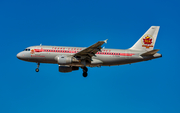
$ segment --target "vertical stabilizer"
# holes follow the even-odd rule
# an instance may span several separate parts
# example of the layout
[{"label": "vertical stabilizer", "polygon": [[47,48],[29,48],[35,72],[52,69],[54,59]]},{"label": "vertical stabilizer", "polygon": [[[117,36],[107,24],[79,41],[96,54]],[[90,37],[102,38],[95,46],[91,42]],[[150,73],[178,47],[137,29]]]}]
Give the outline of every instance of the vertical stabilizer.
[{"label": "vertical stabilizer", "polygon": [[151,26],[141,38],[129,49],[138,50],[149,51],[153,50],[153,49],[155,45],[156,40],[160,26]]}]

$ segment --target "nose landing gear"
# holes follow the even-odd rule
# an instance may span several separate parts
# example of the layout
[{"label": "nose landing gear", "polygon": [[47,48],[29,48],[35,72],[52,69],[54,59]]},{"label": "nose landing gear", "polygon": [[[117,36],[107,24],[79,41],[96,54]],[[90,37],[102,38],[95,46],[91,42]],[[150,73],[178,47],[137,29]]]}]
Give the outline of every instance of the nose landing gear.
[{"label": "nose landing gear", "polygon": [[39,67],[40,63],[38,61],[37,66],[38,67],[34,70],[37,72],[39,72]]},{"label": "nose landing gear", "polygon": [[86,67],[82,67],[83,71],[83,77],[87,77],[88,73],[87,75],[88,68]]}]

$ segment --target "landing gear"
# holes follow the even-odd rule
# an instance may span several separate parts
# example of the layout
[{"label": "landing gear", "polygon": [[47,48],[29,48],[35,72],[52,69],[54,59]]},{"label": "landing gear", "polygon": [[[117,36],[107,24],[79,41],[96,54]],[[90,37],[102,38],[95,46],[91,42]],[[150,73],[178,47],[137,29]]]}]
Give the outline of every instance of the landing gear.
[{"label": "landing gear", "polygon": [[37,72],[39,72],[39,69],[37,68],[34,70]]},{"label": "landing gear", "polygon": [[83,72],[83,77],[87,77],[87,72]]},{"label": "landing gear", "polygon": [[88,68],[86,67],[82,67],[83,71],[83,77],[87,77],[88,73],[87,75]]},{"label": "landing gear", "polygon": [[37,66],[38,67],[34,70],[37,72],[39,72],[39,67],[40,63],[38,61]]}]

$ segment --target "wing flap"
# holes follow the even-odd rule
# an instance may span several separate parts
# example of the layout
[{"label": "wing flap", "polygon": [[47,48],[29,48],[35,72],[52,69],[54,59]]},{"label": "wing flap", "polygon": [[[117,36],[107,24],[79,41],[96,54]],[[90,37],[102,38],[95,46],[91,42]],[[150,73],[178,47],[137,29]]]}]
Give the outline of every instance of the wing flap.
[{"label": "wing flap", "polygon": [[102,49],[102,47],[101,46],[105,43],[107,43],[107,39],[103,41],[98,41],[98,42],[86,48],[75,54],[73,55],[76,56],[83,56],[86,57],[84,56],[90,57],[95,56],[96,53]]}]

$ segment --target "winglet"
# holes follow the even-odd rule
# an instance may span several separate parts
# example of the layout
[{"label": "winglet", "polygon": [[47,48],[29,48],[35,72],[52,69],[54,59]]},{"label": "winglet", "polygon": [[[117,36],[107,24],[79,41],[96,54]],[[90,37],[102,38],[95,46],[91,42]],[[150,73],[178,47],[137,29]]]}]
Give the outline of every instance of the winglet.
[{"label": "winglet", "polygon": [[107,43],[107,40],[109,39],[104,40],[105,43]]}]

